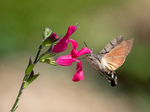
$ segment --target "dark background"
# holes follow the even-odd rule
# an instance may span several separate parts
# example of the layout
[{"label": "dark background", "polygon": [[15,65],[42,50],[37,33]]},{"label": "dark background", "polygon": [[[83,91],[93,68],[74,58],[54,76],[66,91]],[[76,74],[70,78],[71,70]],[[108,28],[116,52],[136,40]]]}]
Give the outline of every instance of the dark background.
[{"label": "dark background", "polygon": [[[68,26],[78,23],[80,27],[71,37],[73,39],[77,41],[79,45],[79,50],[84,47],[83,41],[87,44],[90,49],[94,48],[94,53],[100,52],[112,39],[120,35],[124,35],[124,39],[133,38],[135,39],[132,51],[128,56],[124,64],[117,70],[118,80],[118,84],[117,88],[112,88],[106,79],[98,74],[86,60],[82,60],[85,80],[78,82],[79,83],[72,82],[72,78],[75,72],[76,63],[69,67],[57,66],[51,66],[47,64],[40,63],[35,67],[35,71],[41,74],[30,86],[25,89],[19,102],[19,107],[16,112],[51,112],[49,111],[58,112],[111,112],[149,112],[150,99],[148,85],[148,78],[150,74],[150,29],[150,0],[114,0],[116,1],[108,0],[35,0],[6,0],[8,1],[1,0],[0,3],[0,90],[1,88],[0,97],[0,110],[3,112],[8,112],[13,104],[18,93],[24,74],[25,69],[28,63],[28,59],[30,56],[34,58],[42,39],[42,33],[45,27],[50,27],[57,35],[65,35]],[[69,44],[69,49],[60,55],[70,54],[71,45]]]}]

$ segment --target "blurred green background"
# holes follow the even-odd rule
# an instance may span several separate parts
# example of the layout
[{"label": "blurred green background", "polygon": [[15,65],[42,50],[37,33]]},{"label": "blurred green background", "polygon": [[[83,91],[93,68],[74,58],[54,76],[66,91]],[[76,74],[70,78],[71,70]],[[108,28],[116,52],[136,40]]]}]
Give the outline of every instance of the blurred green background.
[{"label": "blurred green background", "polygon": [[[76,63],[69,67],[56,66],[56,67],[40,63],[36,66],[35,71],[41,74],[24,92],[19,102],[19,107],[16,112],[61,112],[101,112],[99,111],[108,112],[150,112],[150,98],[149,93],[148,78],[150,74],[150,13],[150,1],[148,0],[92,0],[29,0],[1,0],[0,3],[0,90],[1,88],[0,97],[0,110],[3,112],[8,112],[13,104],[18,92],[24,75],[24,71],[28,63],[28,59],[30,56],[34,58],[42,39],[42,33],[45,27],[49,27],[58,35],[65,35],[68,26],[78,23],[80,27],[71,37],[73,39],[77,41],[79,45],[79,50],[85,46],[83,42],[87,44],[90,49],[94,48],[94,53],[98,53],[114,38],[120,35],[123,35],[125,40],[132,37],[135,39],[132,51],[127,58],[124,64],[117,70],[118,80],[118,84],[117,89],[111,87],[107,80],[99,75],[86,60],[82,60],[85,79],[86,80],[75,83],[71,80],[75,72]],[[62,55],[68,54],[70,52],[71,44],[68,50],[61,54]]]}]

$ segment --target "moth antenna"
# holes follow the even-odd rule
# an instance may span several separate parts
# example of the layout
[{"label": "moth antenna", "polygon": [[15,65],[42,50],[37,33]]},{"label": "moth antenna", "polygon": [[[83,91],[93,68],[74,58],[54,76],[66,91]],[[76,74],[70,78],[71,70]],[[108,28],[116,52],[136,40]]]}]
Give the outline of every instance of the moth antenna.
[{"label": "moth antenna", "polygon": [[[87,44],[84,42],[85,46],[88,48]],[[92,52],[94,52],[94,48],[92,48]]]},{"label": "moth antenna", "polygon": [[88,47],[86,43],[84,41],[84,45],[87,47]]},{"label": "moth antenna", "polygon": [[150,94],[150,73],[148,79],[148,84],[149,92]]}]

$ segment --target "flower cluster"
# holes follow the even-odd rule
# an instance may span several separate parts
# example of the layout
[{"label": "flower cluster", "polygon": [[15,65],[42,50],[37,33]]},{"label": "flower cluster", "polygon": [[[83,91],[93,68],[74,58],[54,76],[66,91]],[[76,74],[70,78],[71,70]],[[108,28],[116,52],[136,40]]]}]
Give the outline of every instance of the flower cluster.
[{"label": "flower cluster", "polygon": [[[41,56],[40,61],[46,63],[48,63],[54,65],[58,64],[59,65],[64,66],[68,66],[72,65],[73,62],[78,62],[76,69],[76,72],[73,77],[72,80],[76,82],[84,79],[83,74],[84,76],[84,72],[82,70],[82,65],[81,61],[76,58],[80,57],[82,55],[91,53],[91,50],[86,47],[82,48],[79,52],[78,50],[77,52],[78,44],[75,40],[71,39],[68,38],[77,30],[78,26],[69,26],[68,30],[66,34],[62,39],[62,37],[58,38],[56,37],[58,36],[49,29],[48,32],[50,33],[44,33],[46,38],[44,39],[43,44],[45,46],[49,46],[51,45],[50,49],[44,54]],[[64,51],[68,48],[68,45],[71,41],[72,46],[72,50],[69,55],[61,56],[57,57],[57,54]]]}]

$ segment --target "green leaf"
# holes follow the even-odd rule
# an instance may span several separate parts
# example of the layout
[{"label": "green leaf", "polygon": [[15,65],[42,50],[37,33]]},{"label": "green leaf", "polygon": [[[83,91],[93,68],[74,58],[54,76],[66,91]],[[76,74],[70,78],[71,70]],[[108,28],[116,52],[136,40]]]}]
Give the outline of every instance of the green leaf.
[{"label": "green leaf", "polygon": [[53,52],[52,51],[53,47],[53,43],[52,45],[46,52],[39,56],[39,61],[43,61],[41,60],[45,59],[56,56],[58,54]]},{"label": "green leaf", "polygon": [[39,61],[43,60],[44,59],[45,59],[56,56],[56,53],[47,53],[49,54],[45,53],[43,54],[39,57]]},{"label": "green leaf", "polygon": [[33,69],[35,65],[35,63],[34,65],[30,56],[28,66],[25,71],[25,74],[27,75],[31,74],[30,73]]},{"label": "green leaf", "polygon": [[30,74],[30,73],[33,69],[35,65],[36,64],[32,64],[28,66],[25,71],[25,74]]},{"label": "green leaf", "polygon": [[56,55],[56,54],[52,57],[47,56],[47,58],[45,55],[45,58],[42,58],[38,61],[40,62],[50,64],[55,66],[58,65],[56,61],[58,59],[59,55]]},{"label": "green leaf", "polygon": [[29,61],[29,62],[28,66],[32,64],[32,60],[30,56]]},{"label": "green leaf", "polygon": [[52,45],[53,42],[48,38],[42,42],[42,45],[47,47]]},{"label": "green leaf", "polygon": [[40,75],[39,73],[34,75],[34,73],[32,72],[29,77],[25,83],[23,87],[23,90],[25,88],[32,82]]},{"label": "green leaf", "polygon": [[48,47],[52,45],[52,44],[55,45],[59,42],[59,38],[54,40],[50,38],[45,39],[42,43],[42,45]]}]

